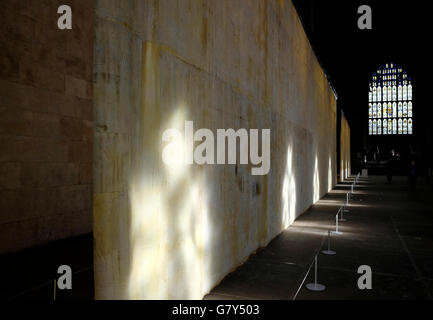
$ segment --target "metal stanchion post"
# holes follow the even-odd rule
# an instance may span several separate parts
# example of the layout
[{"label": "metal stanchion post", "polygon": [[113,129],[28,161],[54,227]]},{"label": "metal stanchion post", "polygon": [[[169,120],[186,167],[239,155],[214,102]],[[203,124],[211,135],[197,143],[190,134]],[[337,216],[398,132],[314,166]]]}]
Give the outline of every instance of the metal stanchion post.
[{"label": "metal stanchion post", "polygon": [[349,212],[349,210],[347,209],[349,202],[349,193],[346,193],[346,201],[344,205],[343,204],[343,208],[344,212]]},{"label": "metal stanchion post", "polygon": [[317,283],[317,254],[315,257],[315,277],[314,283],[310,283],[306,285],[306,288],[312,291],[324,291],[326,288],[327,287],[321,284]]},{"label": "metal stanchion post", "polygon": [[340,211],[339,209],[340,215],[340,220],[338,221],[343,222],[347,220],[345,218],[344,220],[343,214],[344,210],[343,207],[340,207]]},{"label": "metal stanchion post", "polygon": [[326,255],[335,255],[336,253],[335,251],[331,250],[330,245],[330,236],[331,232],[332,231],[328,230],[328,245],[327,250],[323,250],[322,253]]},{"label": "metal stanchion post", "polygon": [[337,213],[335,217],[336,226],[336,230],[334,231],[331,232],[338,235],[342,234],[343,233],[339,231],[338,228],[338,216],[341,209],[340,207],[340,209]]}]

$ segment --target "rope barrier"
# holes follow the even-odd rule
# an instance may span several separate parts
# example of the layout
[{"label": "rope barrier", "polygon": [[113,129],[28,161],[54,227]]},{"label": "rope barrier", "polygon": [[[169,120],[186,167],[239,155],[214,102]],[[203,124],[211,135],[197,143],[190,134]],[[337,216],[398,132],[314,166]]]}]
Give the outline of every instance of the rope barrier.
[{"label": "rope barrier", "polygon": [[[340,207],[335,216],[335,231],[328,230],[327,243],[327,250],[321,250],[325,239],[323,238],[319,248],[316,252],[312,261],[309,266],[305,275],[300,285],[293,298],[294,301],[299,293],[302,287],[310,272],[313,265],[314,265],[314,282],[306,284],[306,287],[308,290],[316,292],[324,291],[327,287],[325,285],[318,283],[318,266],[317,268],[318,260],[318,256],[320,252],[326,255],[334,255],[337,253],[331,249],[330,243],[331,233],[340,235],[344,233],[338,230],[339,225],[339,221],[346,221],[343,216],[343,212],[347,212],[350,210],[344,210],[349,204],[349,194],[353,193],[353,189],[355,184],[355,181],[351,186],[351,191],[346,194],[346,202]],[[359,172],[355,179],[359,178]],[[338,218],[340,214],[340,219]]]},{"label": "rope barrier", "polygon": [[305,275],[298,288],[298,289],[293,297],[292,301],[293,300],[296,300],[296,298],[302,288],[304,283],[307,278],[312,267],[316,260],[316,258],[322,247],[325,239],[323,236],[322,241],[319,247],[316,251],[313,259],[309,266]]}]

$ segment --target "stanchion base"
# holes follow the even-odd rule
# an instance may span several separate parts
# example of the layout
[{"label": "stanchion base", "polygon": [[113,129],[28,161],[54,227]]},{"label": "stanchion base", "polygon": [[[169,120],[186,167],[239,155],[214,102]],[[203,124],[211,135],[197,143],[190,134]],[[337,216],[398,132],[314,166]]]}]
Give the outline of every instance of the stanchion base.
[{"label": "stanchion base", "polygon": [[331,250],[325,250],[321,251],[323,254],[328,255],[335,255],[336,253],[335,251]]},{"label": "stanchion base", "polygon": [[343,232],[337,231],[339,232],[335,231],[333,231],[330,233],[339,235],[343,234]]},{"label": "stanchion base", "polygon": [[348,211],[350,210],[345,209],[342,211],[346,213],[351,211]]},{"label": "stanchion base", "polygon": [[347,220],[343,218],[344,219],[339,219],[339,222],[343,222],[347,221]]},{"label": "stanchion base", "polygon": [[324,291],[326,288],[327,287],[321,284],[315,283],[310,283],[306,285],[306,288],[311,291]]}]

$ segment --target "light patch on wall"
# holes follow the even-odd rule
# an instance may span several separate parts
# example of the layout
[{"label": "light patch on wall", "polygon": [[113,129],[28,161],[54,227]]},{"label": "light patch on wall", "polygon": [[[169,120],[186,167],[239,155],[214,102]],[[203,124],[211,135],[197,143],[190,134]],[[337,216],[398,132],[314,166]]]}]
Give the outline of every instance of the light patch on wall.
[{"label": "light patch on wall", "polygon": [[164,144],[168,144],[162,149],[161,153],[163,156],[168,158],[167,161],[164,161],[166,165],[164,166],[167,171],[167,173],[170,178],[170,182],[176,183],[176,182],[182,175],[187,168],[187,164],[184,160],[186,151],[185,140],[183,135],[179,136],[175,136],[174,133],[177,132],[183,133],[184,129],[185,118],[184,109],[179,107],[174,113],[171,118],[168,122],[165,128],[169,128],[173,129],[173,134],[165,138],[170,138],[170,142],[164,142]]},{"label": "light patch on wall", "polygon": [[[168,215],[165,211],[162,198],[167,188],[167,192],[174,190],[177,183],[186,170],[181,161],[172,161],[169,166],[165,166],[167,179],[165,186],[160,183],[161,176],[153,176],[151,163],[143,163],[133,175],[129,189],[130,193],[130,255],[131,259],[128,286],[128,292],[129,298],[141,296],[153,297],[157,299],[165,296],[165,288],[168,280],[163,274],[163,266],[167,264],[168,255],[166,251],[167,245]],[[183,124],[184,118],[183,108],[178,108],[168,122],[168,126],[175,128]],[[174,154],[183,153],[182,141],[174,141],[168,150]],[[154,281],[156,276],[162,281]]]},{"label": "light patch on wall", "polygon": [[164,229],[163,215],[157,215],[160,210],[160,190],[150,186],[140,186],[142,183],[134,183],[130,188],[130,203],[131,207],[130,226],[130,257],[131,257],[128,286],[128,298],[132,299],[135,297],[151,296],[145,291],[153,291],[153,297],[158,298],[163,296],[161,289],[153,279],[160,271],[160,266],[151,262],[161,261],[159,246],[161,233]]},{"label": "light patch on wall", "polygon": [[202,232],[201,239],[201,246],[203,261],[203,271],[202,288],[201,286],[202,293],[206,293],[210,291],[214,285],[214,279],[211,278],[211,270],[213,269],[213,265],[212,254],[211,249],[213,245],[212,235],[210,214],[208,206],[208,196],[204,188],[201,188],[200,191],[202,199],[202,224],[201,228]]},{"label": "light patch on wall", "polygon": [[332,189],[333,185],[333,177],[332,164],[332,160],[331,156],[329,156],[328,163],[328,191],[330,191]]},{"label": "light patch on wall", "polygon": [[320,179],[319,175],[318,162],[317,154],[316,152],[314,168],[313,189],[313,203],[317,202],[320,198]]},{"label": "light patch on wall", "polygon": [[286,228],[292,224],[295,219],[296,215],[296,183],[294,175],[293,164],[293,156],[292,147],[290,144],[287,150],[287,155],[286,166],[283,183],[282,194],[282,198],[283,202],[282,207],[283,208],[282,221],[283,228]]},{"label": "light patch on wall", "polygon": [[[134,181],[130,187],[131,222],[130,241],[131,260],[128,287],[129,298],[140,297],[147,299],[201,299],[204,290],[210,290],[212,283],[207,277],[208,273],[204,269],[208,263],[203,260],[205,256],[211,256],[208,252],[211,244],[211,232],[209,220],[209,210],[207,204],[205,170],[195,171],[183,161],[173,161],[170,165],[164,164],[159,158],[159,166],[165,169],[156,175],[152,172],[152,168],[145,165],[134,176]],[[177,128],[182,131],[185,120],[185,113],[183,108],[178,108],[167,122],[163,128]],[[182,141],[177,141],[172,146],[175,150],[168,150],[178,157],[184,153],[185,146]],[[166,143],[160,141],[160,156]]]}]

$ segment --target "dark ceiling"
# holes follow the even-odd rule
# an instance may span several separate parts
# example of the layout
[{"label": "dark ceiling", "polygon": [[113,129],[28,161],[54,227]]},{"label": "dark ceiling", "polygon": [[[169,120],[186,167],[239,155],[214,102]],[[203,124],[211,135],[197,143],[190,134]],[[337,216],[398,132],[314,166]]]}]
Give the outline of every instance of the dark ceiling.
[{"label": "dark ceiling", "polygon": [[[353,150],[359,150],[375,142],[367,136],[368,102],[368,85],[372,73],[384,63],[392,62],[404,68],[412,79],[414,90],[414,134],[410,143],[420,145],[424,149],[431,149],[432,125],[431,121],[432,111],[429,95],[431,90],[429,86],[432,69],[430,61],[431,51],[430,44],[433,40],[431,34],[431,13],[427,7],[428,1],[407,1],[403,2],[386,0],[374,1],[340,0],[292,0],[296,8],[318,59],[338,95],[338,104],[348,119],[351,130]],[[358,30],[357,21],[360,16],[357,12],[360,5],[369,5],[372,10],[372,30]]]}]

